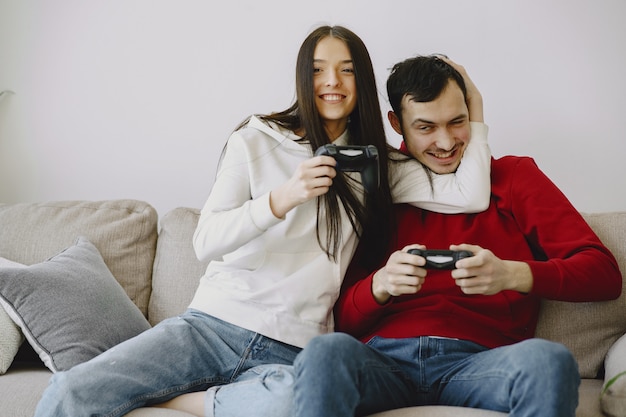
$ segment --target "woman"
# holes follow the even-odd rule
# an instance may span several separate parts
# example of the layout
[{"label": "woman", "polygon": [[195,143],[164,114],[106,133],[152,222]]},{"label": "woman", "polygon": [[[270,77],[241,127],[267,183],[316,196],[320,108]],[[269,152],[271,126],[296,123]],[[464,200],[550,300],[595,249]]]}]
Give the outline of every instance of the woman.
[{"label": "woman", "polygon": [[[372,67],[366,47],[356,35],[345,28],[323,26],[312,32],[305,40],[297,58],[297,102],[287,110],[275,114],[251,117],[231,135],[223,153],[215,183],[201,214],[193,244],[199,258],[211,261],[186,314],[167,320],[140,335],[67,372],[55,374],[38,407],[36,416],[102,415],[119,416],[141,406],[158,404],[188,392],[202,391],[249,377],[246,371],[263,364],[291,364],[297,354],[310,338],[333,330],[332,307],[338,295],[342,279],[359,237],[373,245],[387,240],[392,199],[387,175],[394,186],[394,200],[432,204],[444,211],[484,204],[482,194],[468,201],[463,192],[442,193],[443,204],[435,205],[439,184],[434,182],[434,197],[425,171],[414,160],[401,165],[389,176],[386,162],[381,164],[381,188],[365,194],[356,173],[337,173],[333,157],[311,155],[322,144],[375,144],[381,161],[387,161],[388,153]],[[474,183],[488,175],[489,152],[483,137],[474,153],[470,152],[466,172]],[[191,410],[199,416],[213,411],[212,401],[204,401],[204,392],[169,402],[163,406]],[[460,178],[450,175],[444,187],[457,184]]]}]

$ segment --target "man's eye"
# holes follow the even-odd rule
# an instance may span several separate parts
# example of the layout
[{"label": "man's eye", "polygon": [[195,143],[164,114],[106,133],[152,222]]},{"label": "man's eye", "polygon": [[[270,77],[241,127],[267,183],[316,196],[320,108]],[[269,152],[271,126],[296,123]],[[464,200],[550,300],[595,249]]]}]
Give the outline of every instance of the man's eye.
[{"label": "man's eye", "polygon": [[433,129],[432,128],[431,126],[419,126],[418,129],[421,132],[427,132]]}]

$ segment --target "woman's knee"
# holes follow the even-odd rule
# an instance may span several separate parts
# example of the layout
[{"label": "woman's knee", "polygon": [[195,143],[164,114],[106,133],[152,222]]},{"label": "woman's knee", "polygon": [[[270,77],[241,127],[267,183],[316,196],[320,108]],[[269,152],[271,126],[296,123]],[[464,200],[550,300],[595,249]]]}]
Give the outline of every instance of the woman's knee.
[{"label": "woman's knee", "polygon": [[51,378],[48,386],[44,392],[35,412],[35,417],[62,416],[70,415],[76,410],[80,410],[83,405],[79,396],[81,392],[80,385],[76,379],[67,377],[67,372],[56,372]]},{"label": "woman's knee", "polygon": [[81,385],[84,390],[84,384],[80,382],[81,378],[79,377],[75,377],[68,371],[63,372],[57,372],[50,378],[49,389],[54,391],[56,395],[62,398],[66,401],[75,397],[78,392],[81,392]]},{"label": "woman's knee", "polygon": [[234,383],[210,388],[207,392],[205,407],[206,416],[225,417],[235,417],[241,415],[241,403],[242,399],[248,400],[253,408],[250,414],[278,417],[290,417],[294,415],[293,409],[294,397],[294,383],[295,379],[293,367],[288,365],[268,364],[252,368],[241,375]]},{"label": "woman's knee", "polygon": [[265,389],[270,392],[279,393],[285,396],[291,396],[294,382],[295,379],[293,366],[277,364],[278,365],[267,365],[263,370],[264,366],[259,367],[263,369],[259,376]]}]

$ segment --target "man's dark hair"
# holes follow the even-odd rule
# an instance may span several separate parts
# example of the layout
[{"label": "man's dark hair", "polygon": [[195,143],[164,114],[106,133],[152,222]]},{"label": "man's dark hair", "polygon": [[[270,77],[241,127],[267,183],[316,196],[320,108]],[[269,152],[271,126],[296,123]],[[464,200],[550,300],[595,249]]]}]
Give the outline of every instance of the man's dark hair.
[{"label": "man's dark hair", "polygon": [[457,83],[466,99],[466,87],[462,75],[449,64],[436,55],[429,56],[418,56],[407,59],[394,65],[387,81],[387,94],[392,109],[401,122],[402,120],[401,102],[406,94],[415,102],[429,102],[437,99],[451,80]]}]

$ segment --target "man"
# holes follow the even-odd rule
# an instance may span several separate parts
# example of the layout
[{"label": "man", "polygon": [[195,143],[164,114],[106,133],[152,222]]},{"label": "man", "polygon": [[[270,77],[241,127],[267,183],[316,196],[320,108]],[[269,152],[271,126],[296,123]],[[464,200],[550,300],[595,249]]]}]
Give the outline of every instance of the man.
[{"label": "man", "polygon": [[[563,345],[533,338],[541,298],[566,301],[597,301],[617,298],[621,290],[621,274],[614,258],[567,199],[528,157],[506,157],[492,160],[492,195],[488,210],[474,214],[440,214],[405,205],[397,205],[397,235],[390,244],[388,260],[374,269],[365,267],[368,254],[357,252],[345,279],[342,294],[336,306],[337,329],[342,332],[316,337],[298,356],[295,363],[295,405],[297,417],[361,416],[389,409],[418,405],[438,404],[489,409],[508,413],[512,416],[574,417],[578,399],[579,378],[576,361]],[[395,65],[386,85],[392,109],[388,117],[395,131],[403,136],[403,149],[436,175],[456,171],[469,138],[469,127],[466,88],[462,76],[440,56],[411,58]],[[474,255],[457,261],[454,270],[425,269],[425,258],[407,251],[415,248],[466,250]]]}]

